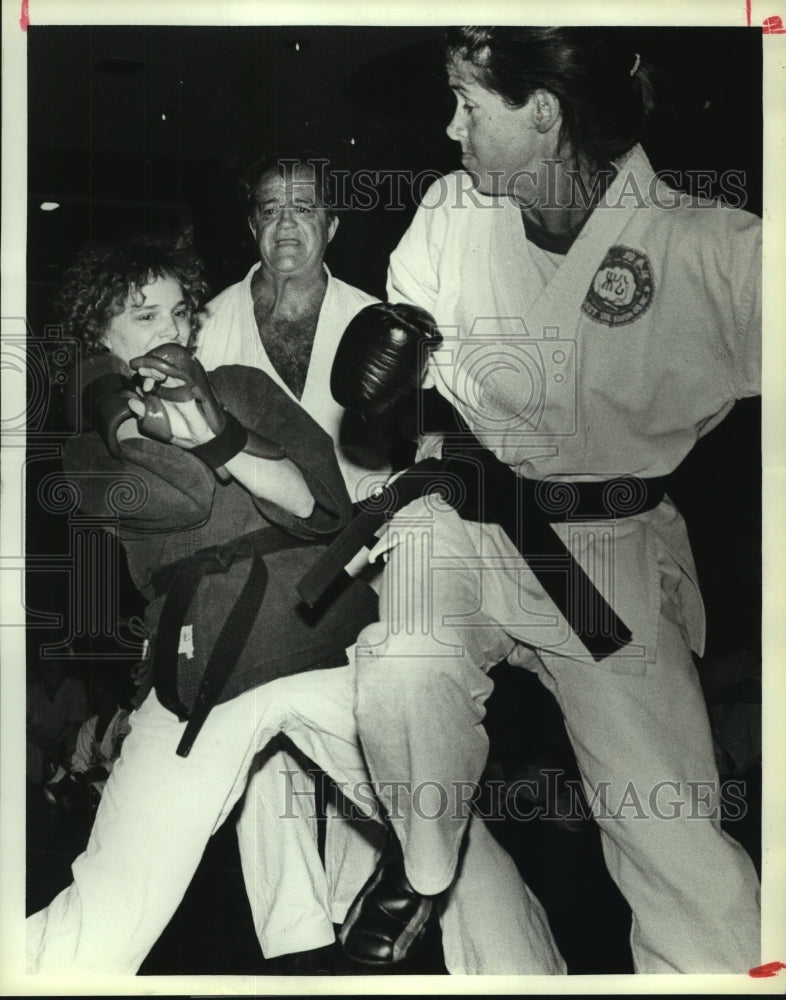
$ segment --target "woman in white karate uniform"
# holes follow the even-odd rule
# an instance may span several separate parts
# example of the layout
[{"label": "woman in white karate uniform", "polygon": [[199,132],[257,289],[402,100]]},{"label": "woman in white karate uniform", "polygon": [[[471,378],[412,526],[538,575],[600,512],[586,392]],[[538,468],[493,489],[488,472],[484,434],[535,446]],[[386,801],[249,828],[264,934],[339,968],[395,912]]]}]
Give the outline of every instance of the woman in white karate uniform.
[{"label": "woman in white karate uniform", "polygon": [[[661,482],[739,398],[759,394],[761,221],[744,211],[682,195],[657,178],[638,142],[651,101],[650,77],[640,55],[585,29],[461,28],[448,33],[448,73],[457,106],[447,134],[461,145],[463,168],[432,185],[390,261],[388,298],[430,310],[444,335],[426,376],[488,450],[534,495],[566,551],[557,568],[575,582],[578,563],[596,589],[594,612],[617,615],[612,630],[597,627],[568,595],[555,603],[539,569],[497,524],[475,522],[425,503],[408,505],[388,530],[391,552],[381,599],[382,622],[368,627],[358,641],[358,730],[372,778],[421,790],[420,800],[381,793],[400,843],[408,882],[421,896],[436,899],[453,881],[469,810],[453,790],[480,779],[488,749],[481,718],[492,684],[485,671],[504,657],[536,672],[562,708],[611,874],[633,910],[631,941],[636,972],[743,972],[760,961],[758,880],[750,858],[720,827],[720,792],[704,702],[692,656],[704,647],[704,612],[685,526]],[[380,918],[373,886],[356,901],[345,947],[363,959],[365,925]],[[531,972],[554,972],[556,948],[547,930],[530,938]],[[406,623],[397,601],[412,573],[413,546],[420,546],[422,599],[408,602]],[[420,455],[447,453],[451,435],[425,434]],[[618,490],[617,507],[599,507]]]}]

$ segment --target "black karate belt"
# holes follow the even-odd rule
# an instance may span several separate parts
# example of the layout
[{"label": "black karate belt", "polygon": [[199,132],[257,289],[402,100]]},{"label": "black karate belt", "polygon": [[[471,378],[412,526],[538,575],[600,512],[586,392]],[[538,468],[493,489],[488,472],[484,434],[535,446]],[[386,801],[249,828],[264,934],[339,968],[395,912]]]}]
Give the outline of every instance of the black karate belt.
[{"label": "black karate belt", "polygon": [[578,638],[597,662],[614,653],[632,641],[631,631],[609,605],[553,529],[554,523],[606,520],[627,517],[653,509],[663,500],[667,478],[622,477],[608,481],[567,482],[523,479],[470,436],[460,435],[458,441],[445,440],[443,459],[429,459],[414,465],[376,495],[355,505],[356,516],[296,586],[307,604],[313,605],[363,545],[373,545],[375,531],[402,508],[417,498],[436,492],[466,520],[497,524],[503,529]]},{"label": "black karate belt", "polygon": [[[264,599],[268,578],[267,568],[262,557],[273,552],[312,545],[313,539],[300,539],[278,530],[266,527],[224,544],[205,548],[178,562],[158,571],[152,579],[156,595],[166,594],[156,633],[152,664],[154,683],[162,704],[188,723],[176,751],[179,756],[187,756],[210,711],[217,703],[242,653]],[[248,575],[235,604],[225,620],[206,665],[191,712],[182,702],[178,692],[178,652],[182,626],[200,582],[206,573],[228,573],[237,557],[251,556]]]}]

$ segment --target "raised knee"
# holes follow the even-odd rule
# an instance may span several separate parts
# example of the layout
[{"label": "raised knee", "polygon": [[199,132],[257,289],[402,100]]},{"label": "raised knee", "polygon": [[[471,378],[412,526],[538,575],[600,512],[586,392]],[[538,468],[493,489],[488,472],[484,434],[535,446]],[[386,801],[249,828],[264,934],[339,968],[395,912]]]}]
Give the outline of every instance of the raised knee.
[{"label": "raised knee", "polygon": [[437,658],[401,658],[387,656],[380,658],[368,658],[357,662],[357,709],[363,714],[383,712],[387,715],[402,713],[410,714],[420,706],[427,706],[454,698],[458,692],[464,693],[466,687],[461,669],[448,660],[442,661]]}]

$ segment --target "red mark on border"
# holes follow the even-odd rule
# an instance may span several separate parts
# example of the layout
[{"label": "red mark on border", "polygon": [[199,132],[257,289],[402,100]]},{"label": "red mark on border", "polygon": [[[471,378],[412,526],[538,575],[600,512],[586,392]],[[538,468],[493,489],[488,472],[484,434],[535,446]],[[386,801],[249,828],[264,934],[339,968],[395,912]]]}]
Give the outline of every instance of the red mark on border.
[{"label": "red mark on border", "polygon": [[767,978],[775,976],[782,970],[786,969],[786,964],[777,961],[772,962],[750,969],[748,975],[754,978]]},{"label": "red mark on border", "polygon": [[746,16],[747,26],[750,27],[751,25],[751,0],[746,0]]},{"label": "red mark on border", "polygon": [[29,0],[22,0],[20,20],[20,26],[23,31],[26,31],[29,25]]},{"label": "red mark on border", "polygon": [[762,32],[765,34],[777,34],[786,33],[786,30],[783,25],[782,18],[779,16],[772,16],[765,19],[762,24]]}]

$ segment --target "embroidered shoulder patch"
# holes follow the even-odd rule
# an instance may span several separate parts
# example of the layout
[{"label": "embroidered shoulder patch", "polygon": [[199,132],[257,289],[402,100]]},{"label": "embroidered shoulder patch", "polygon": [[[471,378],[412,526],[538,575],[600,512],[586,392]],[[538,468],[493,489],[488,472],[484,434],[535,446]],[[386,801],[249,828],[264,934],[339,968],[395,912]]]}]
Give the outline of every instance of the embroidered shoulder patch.
[{"label": "embroidered shoulder patch", "polygon": [[611,326],[622,325],[636,320],[650,305],[653,293],[653,281],[648,258],[642,252],[623,246],[612,246],[594,277],[581,308],[593,320]]}]

